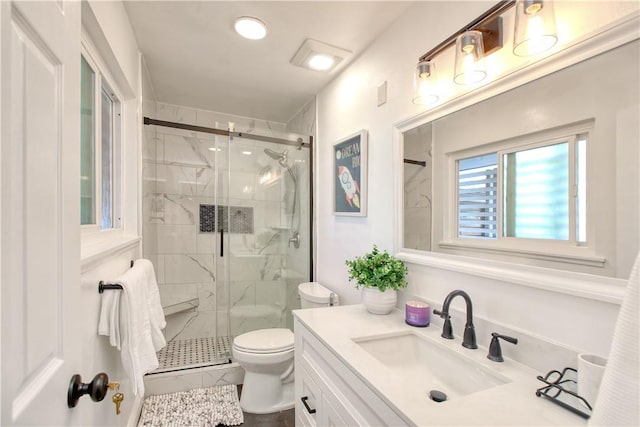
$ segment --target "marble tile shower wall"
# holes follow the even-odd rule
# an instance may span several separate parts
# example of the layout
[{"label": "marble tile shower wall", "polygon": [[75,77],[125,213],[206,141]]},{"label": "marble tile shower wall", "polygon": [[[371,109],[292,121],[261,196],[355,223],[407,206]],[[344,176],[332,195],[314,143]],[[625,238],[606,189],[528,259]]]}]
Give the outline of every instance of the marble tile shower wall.
[{"label": "marble tile shower wall", "polygon": [[[143,232],[145,256],[154,262],[164,306],[197,298],[199,305],[195,311],[168,316],[167,339],[185,339],[223,335],[236,335],[256,328],[285,326],[287,296],[284,269],[287,236],[280,236],[282,228],[288,225],[283,197],[286,180],[280,180],[265,188],[258,183],[260,171],[273,162],[262,153],[267,144],[243,139],[226,146],[227,137],[149,125],[145,130],[145,142],[143,150]],[[162,120],[226,129],[229,122],[235,122],[235,131],[277,136],[284,132],[284,125],[161,103],[146,102],[144,114]],[[225,258],[219,258],[219,233],[200,232],[200,204],[215,205],[216,187],[220,202],[226,206],[248,207],[253,210],[253,233],[230,233],[230,247],[225,248]],[[230,155],[231,170],[227,169]]]},{"label": "marble tile shower wall", "polygon": [[[287,251],[286,264],[288,266],[286,279],[287,283],[287,305],[292,309],[300,308],[297,286],[302,282],[310,281],[311,241],[312,232],[310,222],[311,217],[310,204],[310,191],[299,191],[298,205],[300,216],[300,247],[296,249],[292,247]],[[286,131],[295,133],[312,136],[315,144],[316,134],[316,98],[314,97],[286,124]],[[308,150],[290,152],[295,162],[299,188],[304,189],[310,188],[309,162],[311,157]],[[293,318],[289,311],[286,323],[288,328],[293,329]]]},{"label": "marble tile shower wall", "polygon": [[427,162],[425,166],[404,163],[404,235],[403,246],[407,248],[431,250],[431,219],[432,182],[431,178],[433,167],[433,163],[431,151],[431,137],[430,130],[422,135],[405,135],[405,158],[408,159]]}]

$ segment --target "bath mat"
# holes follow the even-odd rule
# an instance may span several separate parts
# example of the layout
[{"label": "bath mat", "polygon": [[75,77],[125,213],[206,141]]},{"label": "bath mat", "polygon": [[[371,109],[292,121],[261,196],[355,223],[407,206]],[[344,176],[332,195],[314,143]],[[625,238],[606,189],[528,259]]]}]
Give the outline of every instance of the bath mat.
[{"label": "bath mat", "polygon": [[236,385],[220,386],[194,389],[187,391],[167,394],[148,396],[144,401],[138,427],[167,426],[184,427],[214,427],[220,424],[227,426],[241,425],[244,421],[242,410],[239,403]]}]

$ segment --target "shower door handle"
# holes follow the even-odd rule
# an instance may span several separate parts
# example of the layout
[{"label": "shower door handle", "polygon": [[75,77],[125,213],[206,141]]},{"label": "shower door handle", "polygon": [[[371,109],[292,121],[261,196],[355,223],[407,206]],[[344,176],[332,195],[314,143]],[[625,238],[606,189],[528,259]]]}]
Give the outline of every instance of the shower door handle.
[{"label": "shower door handle", "polygon": [[224,229],[220,229],[220,257],[224,257]]}]

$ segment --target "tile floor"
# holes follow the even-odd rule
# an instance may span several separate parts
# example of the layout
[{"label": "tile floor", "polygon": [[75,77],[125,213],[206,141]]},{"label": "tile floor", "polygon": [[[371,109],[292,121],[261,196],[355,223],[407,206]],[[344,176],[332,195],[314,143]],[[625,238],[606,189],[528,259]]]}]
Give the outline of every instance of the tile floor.
[{"label": "tile floor", "polygon": [[157,353],[159,366],[153,373],[158,373],[173,370],[177,368],[183,369],[201,366],[207,366],[218,363],[223,363],[229,359],[233,341],[233,337],[224,336],[220,336],[216,338],[210,337],[189,339],[185,340],[173,340],[168,342],[166,346]]},{"label": "tile floor", "polygon": [[[251,414],[244,412],[244,423],[240,426],[245,427],[295,427],[295,414],[294,409],[293,409],[271,414],[264,414],[260,415],[256,414]],[[238,393],[241,394],[242,389],[242,385],[238,385]],[[217,426],[221,427],[225,426]]]}]

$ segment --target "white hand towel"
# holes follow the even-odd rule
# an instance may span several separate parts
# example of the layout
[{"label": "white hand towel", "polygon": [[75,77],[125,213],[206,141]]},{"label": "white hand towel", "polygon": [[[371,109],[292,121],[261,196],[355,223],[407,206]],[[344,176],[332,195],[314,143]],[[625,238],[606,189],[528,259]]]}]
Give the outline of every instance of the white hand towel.
[{"label": "white hand towel", "polygon": [[640,256],[638,256],[631,274],[616,324],[610,352],[593,413],[589,421],[589,426],[640,426],[640,412],[639,408],[640,396],[640,358],[639,354],[640,320],[639,314],[640,310]]},{"label": "white hand towel", "polygon": [[131,380],[134,394],[138,396],[144,396],[144,384],[143,379],[144,375],[158,367],[158,362],[151,332],[151,324],[148,307],[147,276],[144,268],[138,268],[134,263],[134,267],[125,272],[117,281],[123,288],[120,305],[120,328],[122,345],[121,352],[121,357],[124,369]]},{"label": "white hand towel", "polygon": [[137,260],[132,268],[128,270],[114,282],[120,284],[124,290],[107,290],[102,295],[98,331],[99,335],[107,335],[111,345],[121,350],[122,363],[125,371],[131,380],[134,394],[138,396],[144,396],[144,387],[143,376],[158,367],[157,352],[167,344],[162,330],[166,325],[163,311],[161,306],[158,287],[152,263],[147,260]]},{"label": "white hand towel", "polygon": [[109,336],[110,345],[120,350],[121,348],[120,326],[119,317],[119,311],[121,291],[119,290],[107,290],[102,293],[101,300],[101,307],[98,326],[98,334],[100,335]]},{"label": "white hand towel", "polygon": [[147,304],[149,315],[152,338],[155,350],[158,351],[166,346],[166,340],[162,331],[166,327],[166,322],[163,309],[161,305],[159,289],[157,284],[155,272],[152,264],[149,260],[143,259],[135,260],[135,268],[139,268],[143,270],[145,277],[145,282],[147,289]]}]

